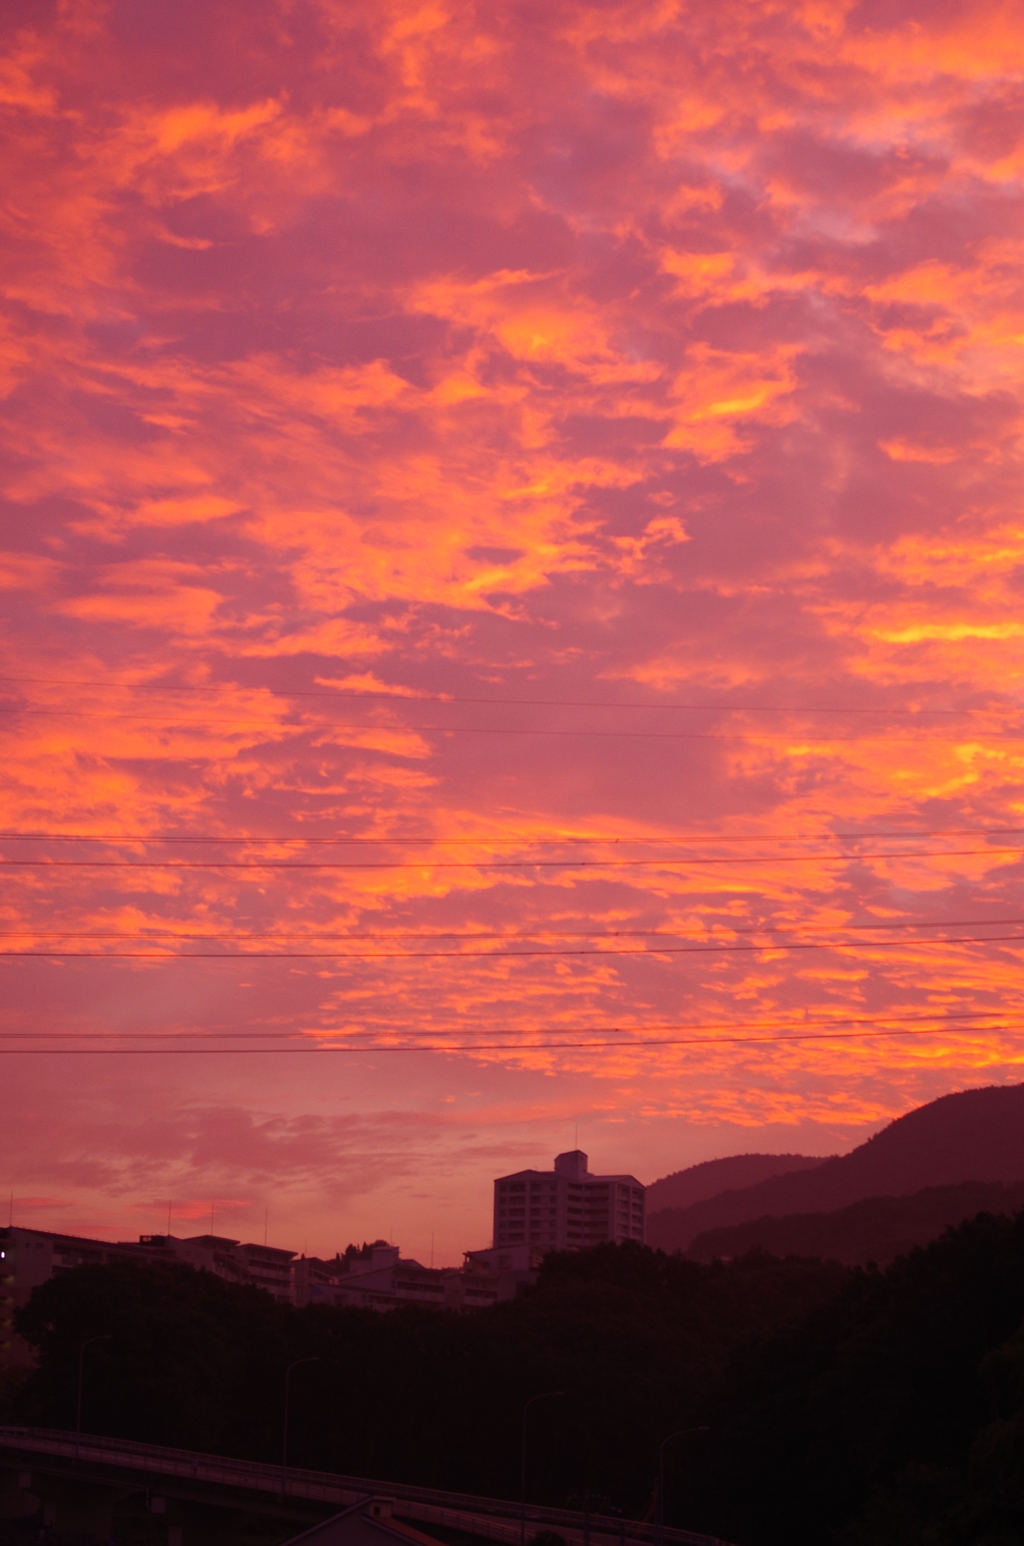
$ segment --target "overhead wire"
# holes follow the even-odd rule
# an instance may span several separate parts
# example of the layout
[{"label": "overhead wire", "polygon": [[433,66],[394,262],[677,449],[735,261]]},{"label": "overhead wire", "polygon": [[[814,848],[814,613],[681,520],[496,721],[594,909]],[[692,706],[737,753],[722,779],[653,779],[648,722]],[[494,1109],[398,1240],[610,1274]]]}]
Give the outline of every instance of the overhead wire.
[{"label": "overhead wire", "polygon": [[[671,939],[706,938],[708,927],[702,926],[699,933],[692,928],[569,930],[539,926],[533,930],[361,931],[336,931],[311,928],[300,931],[270,930],[214,930],[200,933],[154,927],[148,930],[0,929],[0,938],[36,938],[134,940],[176,939],[191,942],[262,939],[301,940],[332,939],[337,940],[426,941],[455,939],[472,942],[537,940],[541,938],[574,939],[665,938]],[[710,925],[731,935],[832,933],[867,930],[1004,927],[1024,926],[1024,917],[1001,917],[986,919],[904,919],[862,920],[839,924],[804,923],[797,927],[768,924],[731,924],[723,919]]]},{"label": "overhead wire", "polygon": [[[335,1044],[314,1047],[150,1047],[24,1048],[0,1047],[0,1054],[20,1052],[69,1051],[96,1053],[130,1052],[163,1055],[170,1053],[224,1055],[231,1052],[247,1056],[254,1051],[296,1053],[341,1052],[375,1055],[382,1052],[426,1051],[455,1052],[577,1050],[605,1047],[618,1048],[826,1040],[895,1035],[947,1035],[981,1030],[996,1031],[1020,1028],[1017,1020],[1007,1021],[1001,1011],[988,1011],[974,1017],[1002,1022],[982,1027],[965,1024],[971,1015],[956,1015],[954,1023],[889,1025],[867,1030],[808,1029],[791,1028],[783,1035],[697,1037],[638,1039],[634,1028],[626,1027],[615,1041],[455,1043],[443,1040],[438,1045],[381,1043],[371,1045]],[[210,869],[300,869],[309,870],[368,869],[432,869],[631,868],[641,866],[850,862],[862,859],[928,859],[977,856],[1021,855],[1023,848],[989,848],[881,853],[824,854],[696,858],[669,858],[626,860],[456,862],[300,863],[285,861],[176,861],[0,860],[7,867]],[[276,692],[283,698],[362,699],[384,700],[394,706],[423,701],[503,706],[647,710],[684,710],[689,712],[786,714],[791,716],[830,715],[871,715],[918,718],[924,715],[965,718],[993,712],[989,709],[938,709],[837,706],[819,708],[758,704],[642,703],[608,700],[485,698],[437,694],[295,689],[241,688],[232,683],[234,691]],[[576,843],[638,846],[700,842],[721,844],[774,841],[801,841],[787,834],[780,837],[742,833],[729,838],[706,833],[685,838],[643,838],[615,839],[576,835],[556,837],[468,837],[242,838],[180,834],[152,835],[46,834],[0,833],[5,841],[27,839],[44,841],[218,843],[312,845],[369,844],[395,846],[406,844],[473,844],[522,843],[529,846]],[[363,723],[356,725],[332,721],[327,727],[374,734],[416,732],[435,734],[603,736],[684,740],[750,740],[750,736],[678,731],[625,731],[566,728],[460,726]],[[520,955],[588,954],[601,956],[632,953],[620,947],[614,950],[558,951],[431,952],[301,953],[316,959],[468,958],[468,954],[501,958]],[[826,839],[849,841],[971,835],[1010,836],[1024,828],[959,828],[885,832],[816,834],[815,841]],[[0,680],[64,686],[102,686],[103,690],[224,693],[221,686],[170,687],[162,684],[134,684],[6,676]],[[637,947],[636,954],[696,953],[714,950],[824,949],[848,947],[842,942],[825,941],[784,943],[769,944],[684,946],[678,952]],[[839,926],[845,932],[856,929],[1013,926],[1019,919],[914,922],[907,920],[860,923]],[[942,940],[907,939],[863,942],[858,948],[869,949],[884,945],[899,946],[1017,942],[1024,936],[983,936]],[[54,714],[102,719],[141,718],[145,716],[5,705],[0,712]],[[225,952],[220,958],[244,961],[265,958],[297,959],[299,952]],[[791,732],[775,739],[798,740],[812,744],[854,743],[875,737],[797,737]],[[184,955],[161,952],[149,957],[165,961],[207,957],[202,953],[190,952]],[[13,956],[64,956],[86,953],[13,951],[0,953]],[[95,952],[95,957],[110,959],[147,958],[140,953]],[[318,730],[326,727],[321,724],[290,726],[273,725],[274,729]],[[648,939],[665,937],[660,932],[632,931]],[[176,937],[150,934],[137,936],[116,935],[110,938]],[[747,932],[779,934],[768,926]],[[95,1033],[68,1033],[64,1040],[80,1035],[84,1040]],[[256,1032],[230,1033],[251,1040]],[[228,1033],[208,1032],[206,1036],[222,1039]],[[64,939],[81,937],[62,933],[49,936]],[[999,736],[998,740],[1020,740],[1017,736]],[[219,939],[256,937],[219,935]],[[843,1025],[869,1022],[843,1020]],[[249,728],[230,720],[236,729]],[[572,937],[610,937],[604,934]],[[9,933],[0,937],[26,937]],[[439,1033],[425,1032],[436,1040]],[[22,1033],[6,1033],[17,1039]],[[429,938],[450,936],[407,936]],[[254,728],[268,728],[264,722]]]},{"label": "overhead wire", "polygon": [[[937,1024],[953,1028],[964,1022],[968,1029],[982,1021],[1002,1020],[1009,1016],[1024,1015],[1024,1004],[981,1010],[927,1010],[866,1014],[821,1015],[811,1018],[790,1014],[778,1014],[753,1020],[662,1022],[638,1025],[627,1022],[588,1026],[556,1025],[529,1025],[522,1028],[522,1036],[555,1035],[647,1035],[670,1032],[708,1032],[771,1031],[780,1033],[824,1030],[847,1026],[878,1026],[894,1025],[926,1027]],[[176,1037],[246,1039],[251,1038],[304,1039],[314,1033],[296,1029],[264,1031],[203,1029],[185,1032],[121,1030],[114,1034],[121,1038],[157,1038]],[[0,1031],[0,1038],[50,1037],[57,1036],[90,1039],[105,1033],[86,1031],[60,1032]],[[447,1033],[434,1027],[421,1032],[405,1031],[405,1035],[437,1036],[447,1034],[471,1035],[465,1027]],[[336,1031],[315,1033],[321,1035],[372,1034],[365,1030],[344,1033]],[[490,1034],[490,1030],[481,1028],[477,1034]]]},{"label": "overhead wire", "polygon": [[609,859],[417,860],[315,861],[264,859],[230,860],[216,858],[188,860],[147,859],[120,859],[0,858],[0,867],[41,869],[240,870],[366,871],[429,870],[621,869],[815,863],[845,863],[873,859],[942,859],[958,857],[985,857],[1020,856],[1024,851],[1021,847],[984,847],[946,850],[892,850],[871,852],[725,856],[660,856],[656,858]]},{"label": "overhead wire", "polygon": [[402,961],[446,959],[466,962],[476,960],[548,959],[595,957],[606,960],[623,956],[646,957],[823,951],[867,952],[881,950],[980,944],[999,945],[1024,941],[1024,934],[994,936],[985,935],[948,938],[789,942],[784,940],[758,943],[669,946],[657,944],[652,947],[629,946],[606,950],[587,948],[533,949],[529,950],[349,952],[306,950],[191,951],[185,952],[160,951],[0,950],[0,958],[39,959],[153,960],[178,963],[193,960],[261,960]]},{"label": "overhead wire", "polygon": [[[308,1056],[335,1053],[359,1054],[375,1056],[384,1053],[518,1052],[523,1053],[558,1050],[574,1051],[613,1048],[621,1052],[641,1048],[660,1048],[665,1046],[779,1044],[842,1040],[864,1040],[897,1035],[923,1038],[950,1033],[942,1030],[893,1027],[871,1031],[799,1033],[783,1037],[658,1038],[652,1040],[526,1043],[441,1043],[424,1044],[381,1043],[366,1045],[331,1043],[310,1047],[180,1047],[119,1046],[99,1047],[0,1047],[0,1056],[13,1055],[211,1055],[218,1056],[268,1054]],[[989,1028],[990,1031],[1018,1029],[1023,1021]],[[1023,1056],[1010,1061],[1024,1061]]]},{"label": "overhead wire", "polygon": [[[309,1055],[328,1053],[375,1056],[381,1053],[464,1053],[616,1050],[623,1053],[637,1049],[688,1046],[777,1045],[870,1039],[897,1035],[924,1038],[947,1035],[993,1035],[1021,1028],[1020,1010],[1006,1010],[926,1012],[915,1015],[845,1016],[815,1020],[733,1021],[577,1028],[576,1035],[590,1040],[529,1040],[538,1034],[565,1038],[571,1030],[529,1027],[515,1041],[445,1040],[437,1028],[422,1032],[423,1040],[409,1042],[407,1030],[400,1041],[378,1039],[368,1043],[366,1030],[352,1031],[344,1041],[329,1040],[340,1032],[323,1032],[316,1039],[305,1032],[204,1031],[200,1032],[117,1032],[116,1045],[67,1047],[66,1042],[95,1042],[104,1032],[0,1032],[0,1041],[41,1041],[48,1045],[0,1046],[0,1055],[249,1055],[253,1053]],[[302,1046],[181,1046],[182,1039],[193,1041],[243,1041],[278,1040],[303,1041]],[[174,1046],[123,1045],[124,1037],[147,1041],[174,1041]],[[662,1034],[680,1031],[698,1033],[683,1036]],[[464,1028],[453,1034],[467,1037]],[[753,1030],[762,1034],[737,1034]]]},{"label": "overhead wire", "polygon": [[[886,730],[860,735],[807,735],[798,731],[745,733],[662,730],[620,730],[591,727],[515,727],[357,722],[330,720],[289,725],[279,720],[247,722],[243,719],[206,716],[202,724],[182,724],[181,719],[119,711],[98,711],[52,707],[0,705],[0,715],[47,716],[87,720],[179,725],[193,734],[210,725],[225,725],[236,733],[261,731],[315,733],[328,729],[375,735],[417,734],[659,740],[689,742],[797,741],[806,745],[864,744],[882,740],[887,744],[955,743],[957,737],[933,735],[894,736]],[[991,743],[1016,745],[1024,740],[1024,734],[990,734],[984,738]]]},{"label": "overhead wire", "polygon": [[1,841],[89,842],[106,844],[137,843],[196,843],[232,846],[488,846],[500,844],[520,844],[527,846],[591,845],[628,847],[702,843],[728,844],[766,842],[893,840],[942,836],[1009,836],[1024,833],[1023,826],[991,827],[876,829],[833,832],[821,831],[809,836],[797,833],[755,833],[725,834],[702,832],[665,836],[627,837],[620,835],[575,833],[537,836],[526,834],[467,835],[421,834],[385,836],[373,835],[280,835],[157,833],[96,833],[25,831],[12,830],[0,831]]},{"label": "overhead wire", "polygon": [[662,710],[697,712],[748,712],[802,714],[885,714],[909,717],[923,715],[967,717],[992,711],[976,705],[966,709],[837,705],[816,707],[735,703],[641,702],[633,700],[503,697],[433,693],[400,686],[391,689],[311,688],[272,687],[266,684],[174,684],[113,681],[108,678],[71,679],[21,675],[0,675],[0,681],[32,685],[98,688],[103,691],[148,692],[174,694],[222,694],[226,691],[273,694],[277,698],[295,698],[387,701],[393,703],[435,702],[485,706],[495,706]]}]

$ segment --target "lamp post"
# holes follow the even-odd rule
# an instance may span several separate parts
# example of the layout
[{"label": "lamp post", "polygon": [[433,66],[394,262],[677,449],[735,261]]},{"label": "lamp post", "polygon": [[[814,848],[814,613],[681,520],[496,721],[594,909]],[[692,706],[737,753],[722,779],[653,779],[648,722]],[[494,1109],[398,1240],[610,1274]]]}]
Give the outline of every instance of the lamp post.
[{"label": "lamp post", "polygon": [[285,1489],[285,1475],[287,1468],[288,1440],[289,1402],[289,1391],[290,1377],[293,1369],[301,1365],[320,1361],[317,1356],[296,1360],[287,1367],[285,1374],[283,1431],[282,1458],[282,1495]]},{"label": "lamp post", "polygon": [[708,1425],[702,1425],[681,1430],[677,1430],[665,1437],[659,1447],[658,1492],[657,1533],[658,1546],[663,1546],[665,1514],[664,1505],[664,1452],[667,1444],[678,1437],[709,1431]]},{"label": "lamp post", "polygon": [[87,1347],[96,1343],[113,1339],[111,1334],[102,1334],[84,1340],[79,1346],[76,1413],[76,1433],[75,1458],[76,1464],[78,1459],[82,1422],[83,1379],[84,1365],[84,1353]]},{"label": "lamp post", "polygon": [[528,1399],[523,1407],[522,1418],[521,1462],[521,1499],[520,1522],[520,1546],[525,1546],[526,1514],[527,1433],[527,1414],[529,1409],[535,1402],[565,1396],[563,1391],[551,1391],[536,1395]]}]

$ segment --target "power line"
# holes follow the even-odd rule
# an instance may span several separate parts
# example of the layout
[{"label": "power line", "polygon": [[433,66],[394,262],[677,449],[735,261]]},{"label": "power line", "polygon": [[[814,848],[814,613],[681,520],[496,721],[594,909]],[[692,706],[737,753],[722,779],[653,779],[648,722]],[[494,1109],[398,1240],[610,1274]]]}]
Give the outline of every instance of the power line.
[{"label": "power line", "polygon": [[263,685],[248,687],[238,683],[210,685],[192,684],[176,685],[111,681],[107,678],[72,679],[0,674],[0,681],[38,685],[100,688],[105,691],[117,690],[174,694],[222,694],[226,689],[246,693],[271,693],[277,698],[302,698],[332,700],[382,700],[390,702],[430,702],[488,706],[583,708],[639,710],[660,709],[699,712],[739,712],[797,714],[880,714],[914,717],[925,715],[949,717],[971,717],[991,711],[976,707],[966,709],[844,706],[808,707],[777,705],[724,703],[716,704],[667,701],[645,703],[632,700],[593,700],[466,696],[408,690],[278,689]]},{"label": "power line", "polygon": [[[527,1027],[513,1043],[488,1043],[477,1040],[461,1044],[437,1039],[446,1035],[434,1029],[412,1034],[421,1040],[399,1046],[392,1042],[355,1043],[354,1037],[372,1035],[364,1029],[350,1033],[352,1041],[285,1048],[195,1048],[199,1051],[245,1052],[251,1050],[306,1052],[310,1050],[411,1051],[544,1050],[589,1047],[615,1047],[625,1051],[635,1046],[719,1045],[797,1042],[895,1034],[931,1035],[989,1033],[1017,1029],[1023,1022],[1013,1018],[1020,1010],[1005,1010],[930,1012],[914,1015],[839,1016],[816,1020],[786,1020],[734,1021],[568,1028]],[[119,1045],[125,1041],[279,1041],[308,1042],[311,1038],[302,1031],[206,1031],[194,1032],[117,1032],[118,1046],[98,1049],[104,1051],[152,1050]],[[95,1041],[104,1032],[12,1032],[0,1032],[0,1041]],[[614,1037],[607,1041],[534,1041],[523,1038],[554,1035]],[[658,1033],[685,1031],[699,1034],[668,1038]],[[0,1051],[31,1051],[35,1049],[0,1047]],[[751,1030],[763,1032],[753,1037],[736,1033]],[[325,1038],[343,1033],[327,1030]],[[175,1047],[163,1050],[193,1050]],[[860,1027],[859,1032],[842,1028]]]},{"label": "power line", "polygon": [[[461,930],[439,931],[336,931],[311,929],[303,931],[266,930],[260,931],[216,931],[200,933],[155,928],[143,931],[97,930],[86,931],[38,929],[0,930],[0,938],[38,938],[123,940],[140,941],[170,939],[191,942],[211,942],[233,940],[336,940],[427,941],[456,939],[472,942],[536,940],[542,938],[573,939],[666,938],[671,939],[704,938],[709,930],[664,929],[562,930],[542,926],[532,930],[508,931]],[[928,920],[906,919],[864,920],[841,924],[804,923],[797,928],[766,925],[731,924],[724,920],[712,925],[733,935],[764,934],[781,935],[814,932],[843,932],[867,930],[1004,927],[1024,925],[1024,917],[984,919]]]},{"label": "power line", "polygon": [[989,935],[934,939],[837,940],[793,942],[779,941],[725,945],[716,944],[679,946],[621,947],[609,951],[585,947],[535,950],[348,952],[324,951],[147,951],[0,950],[0,958],[35,959],[153,960],[178,963],[193,960],[324,960],[343,961],[451,959],[466,962],[474,960],[556,959],[571,957],[595,957],[606,960],[622,956],[677,957],[693,955],[841,950],[866,952],[880,950],[977,944],[1000,945],[1024,940],[1024,934],[995,936]]},{"label": "power line", "polygon": [[[247,722],[233,718],[208,716],[199,724],[174,718],[115,711],[100,712],[60,708],[0,705],[0,714],[38,717],[45,716],[102,721],[128,721],[147,724],[180,725],[182,729],[196,734],[210,725],[224,725],[234,732],[291,732],[297,735],[326,728],[374,734],[417,734],[661,740],[687,742],[749,743],[753,739],[817,745],[864,744],[881,740],[888,744],[954,743],[956,737],[931,735],[894,736],[883,730],[863,735],[810,736],[797,731],[732,733],[688,731],[628,730],[564,727],[548,728],[357,722],[331,720],[291,725],[278,721]],[[1024,735],[985,735],[985,741],[998,744],[1020,744]]]},{"label": "power line", "polygon": [[532,859],[514,860],[326,861],[268,860],[163,860],[47,859],[0,858],[0,867],[54,869],[273,870],[332,871],[429,870],[620,869],[633,868],[854,862],[869,859],[939,859],[974,856],[992,857],[1023,854],[1024,848],[982,848],[933,851],[909,850],[791,855],[638,858],[632,859]]},{"label": "power line", "polygon": [[[899,1035],[923,1039],[950,1033],[944,1030],[892,1028],[861,1032],[798,1033],[790,1036],[691,1038],[600,1042],[482,1043],[412,1045],[397,1043],[381,1043],[365,1046],[333,1043],[312,1048],[286,1047],[213,1048],[207,1047],[90,1047],[86,1048],[50,1047],[0,1047],[0,1055],[174,1055],[249,1056],[260,1054],[311,1056],[334,1053],[378,1056],[383,1053],[434,1053],[510,1051],[525,1052],[560,1050],[576,1051],[613,1048],[621,1052],[635,1048],[695,1045],[776,1044],[842,1040],[863,1040]],[[1020,1029],[1022,1021],[984,1028],[991,1032]]]},{"label": "power line", "polygon": [[528,834],[465,836],[424,835],[390,836],[272,836],[169,833],[65,833],[0,831],[0,841],[22,841],[118,843],[195,843],[227,845],[296,846],[489,846],[499,844],[519,844],[530,846],[592,845],[629,847],[700,843],[728,844],[766,842],[891,840],[943,836],[1009,836],[1024,833],[1024,826],[1009,827],[888,829],[841,832],[822,831],[807,836],[793,833],[764,833],[738,834],[692,833],[673,836],[624,837],[619,835],[579,834],[536,836]]},{"label": "power line", "polygon": [[[1005,1008],[982,1010],[923,1010],[917,1013],[896,1012],[870,1015],[834,1015],[810,1019],[788,1015],[743,1021],[658,1022],[644,1025],[624,1024],[581,1026],[530,1025],[522,1028],[522,1036],[582,1035],[631,1036],[671,1032],[762,1031],[787,1032],[830,1031],[843,1027],[928,1026],[937,1025],[955,1029],[962,1023],[968,1028],[985,1029],[979,1022],[1003,1019],[1024,1013],[1024,1005]],[[308,1031],[275,1029],[270,1031],[205,1029],[186,1031],[118,1031],[117,1039],[256,1039],[308,1040]],[[91,1040],[106,1033],[85,1031],[60,1032],[0,1031],[0,1039],[54,1038]],[[447,1032],[442,1030],[404,1031],[404,1035],[431,1037],[474,1034],[473,1029]],[[366,1028],[349,1033],[353,1035],[372,1035]],[[476,1034],[491,1034],[490,1027],[477,1029]],[[337,1036],[345,1033],[335,1030],[320,1033]]]}]

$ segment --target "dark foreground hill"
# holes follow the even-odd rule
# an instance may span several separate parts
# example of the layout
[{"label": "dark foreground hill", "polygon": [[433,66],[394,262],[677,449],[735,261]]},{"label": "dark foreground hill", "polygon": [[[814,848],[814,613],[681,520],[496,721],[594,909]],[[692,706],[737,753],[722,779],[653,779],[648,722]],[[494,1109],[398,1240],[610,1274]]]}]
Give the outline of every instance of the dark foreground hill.
[{"label": "dark foreground hill", "polygon": [[647,1241],[667,1251],[686,1250],[699,1234],[765,1217],[834,1211],[868,1198],[908,1196],[929,1187],[955,1187],[969,1181],[1012,1183],[1024,1181],[1024,1084],[973,1090],[942,1097],[901,1117],[847,1155],[831,1158],[814,1167],[777,1176],[755,1185],[727,1190],[686,1207],[654,1211],[647,1216]]},{"label": "dark foreground hill", "polygon": [[980,1213],[1010,1215],[1024,1208],[1024,1183],[1008,1186],[998,1183],[968,1182],[958,1187],[925,1189],[908,1197],[874,1197],[829,1213],[796,1214],[778,1218],[770,1216],[697,1235],[686,1253],[691,1260],[709,1263],[716,1259],[729,1260],[758,1249],[778,1256],[822,1257],[852,1266],[872,1263],[885,1268],[896,1258],[939,1237],[944,1230]]},{"label": "dark foreground hill", "polygon": [[1024,1539],[1024,1217],[980,1217],[880,1273],[757,1255],[707,1267],[631,1244],[547,1257],[537,1286],[516,1300],[470,1314],[404,1309],[389,1314],[315,1307],[299,1310],[183,1266],[150,1267],[130,1262],[76,1269],[41,1286],[16,1321],[41,1354],[8,1420],[73,1427],[82,1340],[110,1333],[91,1349],[82,1425],[92,1431],[272,1460],[280,1457],[284,1371],[295,1359],[318,1358],[292,1376],[289,1456],[295,1464],[517,1498],[523,1403],[543,1391],[564,1393],[531,1409],[529,1487],[533,1500],[579,1507],[588,1491],[594,1511],[647,1515],[662,1439],[684,1429],[665,1451],[666,1521],[747,1546],[1019,1546]]},{"label": "dark foreground hill", "polygon": [[81,1417],[88,1431],[261,1460],[280,1459],[285,1369],[297,1359],[318,1359],[292,1375],[288,1453],[295,1465],[515,1499],[519,1494],[523,1403],[540,1392],[565,1392],[531,1411],[530,1490],[534,1501],[571,1506],[588,1492],[636,1518],[648,1506],[662,1437],[694,1424],[737,1350],[770,1337],[840,1294],[848,1276],[838,1264],[779,1262],[764,1256],[736,1266],[706,1268],[636,1246],[548,1256],[537,1287],[518,1299],[468,1314],[410,1307],[388,1313],[314,1306],[298,1309],[179,1264],[154,1267],[127,1262],[78,1269],[44,1283],[16,1317],[18,1330],[39,1348],[40,1361],[20,1393],[15,1420],[66,1429],[75,1427],[79,1349],[88,1337],[111,1335],[92,1347]]}]

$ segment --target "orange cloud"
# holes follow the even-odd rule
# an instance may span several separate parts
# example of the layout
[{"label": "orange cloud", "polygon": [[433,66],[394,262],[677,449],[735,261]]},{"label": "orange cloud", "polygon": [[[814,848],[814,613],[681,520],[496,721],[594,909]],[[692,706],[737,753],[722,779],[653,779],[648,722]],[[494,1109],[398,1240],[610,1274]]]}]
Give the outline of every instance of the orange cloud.
[{"label": "orange cloud", "polygon": [[[527,26],[514,7],[322,0],[302,13],[254,0],[242,49],[219,11],[199,7],[122,26],[100,0],[79,0],[54,22],[34,12],[15,38],[0,83],[8,151],[2,317],[4,831],[104,837],[94,845],[4,841],[5,882],[3,917],[13,936],[86,952],[14,962],[4,1028],[123,1038],[128,1032],[458,1047],[447,1054],[345,1053],[346,1081],[277,1055],[210,1076],[221,1094],[237,1076],[268,1130],[235,1116],[216,1191],[245,1213],[267,1154],[287,1168],[318,1101],[341,1123],[344,1086],[394,1140],[394,1174],[406,1176],[427,1152],[467,1207],[466,1120],[436,1122],[432,1079],[492,1126],[474,1167],[538,1160],[581,1112],[622,1168],[669,1170],[762,1126],[767,1144],[831,1146],[956,1083],[1017,1078],[1019,944],[990,937],[1019,890],[1014,834],[1020,787],[1021,142],[1015,93],[1024,29],[1003,0],[873,15],[841,1],[556,5]],[[53,1087],[81,1143],[62,1175],[102,1218],[101,1189],[191,1175],[191,1085],[132,1085],[132,1109],[173,1114],[144,1166],[101,1135],[63,1071]],[[330,1189],[338,1155],[354,1176],[345,1198],[375,1194],[352,1147],[328,1138],[299,1186]],[[121,960],[158,932],[178,952],[193,934],[247,959]],[[53,1165],[36,1145],[31,1196],[50,1197]],[[765,1040],[815,1024],[826,1040]]]}]

